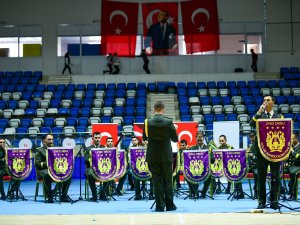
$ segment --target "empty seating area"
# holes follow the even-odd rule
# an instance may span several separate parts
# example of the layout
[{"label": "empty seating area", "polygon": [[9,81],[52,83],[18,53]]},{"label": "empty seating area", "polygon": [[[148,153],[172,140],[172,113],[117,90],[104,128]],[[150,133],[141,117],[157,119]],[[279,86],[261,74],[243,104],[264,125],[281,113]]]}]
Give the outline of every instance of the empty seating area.
[{"label": "empty seating area", "polygon": [[298,67],[281,67],[280,70],[281,77],[286,80],[300,80],[300,72]]},{"label": "empty seating area", "polygon": [[131,125],[135,122],[143,122],[146,116],[146,96],[147,88],[146,83],[117,83],[106,83],[90,83],[88,84],[72,84],[64,85],[60,84],[56,85],[33,84],[27,85],[23,91],[2,91],[0,95],[0,132],[6,134],[16,134],[18,138],[27,133],[33,137],[38,133],[62,133],[71,136],[75,133],[80,133],[91,132],[91,123],[109,123],[113,122],[119,124],[119,131],[122,131],[123,126]]},{"label": "empty seating area", "polygon": [[287,118],[292,118],[294,121],[294,128],[299,130],[300,116],[300,80],[252,80],[248,81],[229,81],[187,82],[188,83],[183,82],[177,83],[177,90],[181,121],[198,121],[207,126],[203,128],[211,127],[214,121],[239,121],[242,129],[246,135],[251,129],[248,122],[257,111],[263,101],[263,96],[268,95],[272,95],[276,97],[276,100],[274,108],[275,111],[281,113]]}]

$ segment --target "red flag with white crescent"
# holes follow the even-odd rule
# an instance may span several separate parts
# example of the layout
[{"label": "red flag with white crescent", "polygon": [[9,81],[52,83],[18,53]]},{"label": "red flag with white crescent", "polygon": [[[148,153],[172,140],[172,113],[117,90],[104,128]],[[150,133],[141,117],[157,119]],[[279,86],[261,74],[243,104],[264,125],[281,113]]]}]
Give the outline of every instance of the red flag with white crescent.
[{"label": "red flag with white crescent", "polygon": [[102,54],[106,54],[110,53],[117,52],[119,56],[135,56],[136,42],[137,31],[138,21],[138,3],[120,2],[102,0],[101,21],[101,34],[102,38],[101,43],[101,50]]},{"label": "red flag with white crescent", "polygon": [[134,123],[133,126],[134,136],[138,138],[139,142],[139,144],[142,144],[143,138],[144,123]]},{"label": "red flag with white crescent", "polygon": [[184,37],[185,37],[186,49],[187,53],[190,54],[198,52],[204,52],[208,51],[217,50],[220,48],[219,37],[219,25],[217,5],[217,0],[194,0],[190,1],[181,2],[182,21]]},{"label": "red flag with white crescent", "polygon": [[114,141],[114,144],[116,144],[118,140],[118,124],[116,123],[94,123],[96,124],[92,124],[92,133],[96,132],[100,132],[101,134],[101,145],[106,145],[106,141],[107,137],[112,137]]},{"label": "red flag with white crescent", "polygon": [[196,135],[198,131],[198,122],[174,122],[175,125],[176,123],[178,127],[177,131],[178,139],[179,139],[178,144],[179,144],[181,140],[186,140],[188,146],[192,146],[196,145]]}]

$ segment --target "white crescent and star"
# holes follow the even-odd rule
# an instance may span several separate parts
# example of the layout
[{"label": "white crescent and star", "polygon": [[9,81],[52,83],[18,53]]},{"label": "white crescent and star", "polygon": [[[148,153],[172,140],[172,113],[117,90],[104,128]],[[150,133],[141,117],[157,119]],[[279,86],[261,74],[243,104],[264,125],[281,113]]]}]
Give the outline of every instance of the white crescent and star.
[{"label": "white crescent and star", "polygon": [[178,139],[181,140],[181,137],[184,135],[188,135],[190,139],[189,141],[187,140],[188,143],[192,142],[193,138],[192,134],[190,133],[192,132],[186,131],[181,131],[178,136]]},{"label": "white crescent and star", "polygon": [[105,137],[104,136],[108,137],[112,137],[110,133],[106,132],[102,132],[101,135],[101,137]]},{"label": "white crescent and star", "polygon": [[[205,14],[207,18],[207,22],[209,22],[210,18],[210,14],[208,10],[204,8],[199,8],[195,10],[194,10],[191,16],[192,23],[195,24],[195,17],[196,15],[201,13]],[[204,32],[205,30],[205,25],[204,27],[201,23],[199,29],[198,27],[199,32]]]},{"label": "white crescent and star", "polygon": [[[126,26],[128,22],[128,17],[126,13],[124,11],[120,10],[117,10],[113,11],[110,15],[110,24],[113,25],[113,22],[112,21],[114,16],[119,15],[123,17],[124,17],[125,21],[124,27],[125,26]],[[115,30],[115,33],[120,35],[122,31],[118,26]]]},{"label": "white crescent and star", "polygon": [[142,137],[142,134],[140,132],[134,131],[134,135],[137,137]]},{"label": "white crescent and star", "polygon": [[149,29],[149,28],[153,23],[153,15],[161,11],[159,9],[155,9],[151,11],[148,15],[146,19],[146,25],[148,29]]}]

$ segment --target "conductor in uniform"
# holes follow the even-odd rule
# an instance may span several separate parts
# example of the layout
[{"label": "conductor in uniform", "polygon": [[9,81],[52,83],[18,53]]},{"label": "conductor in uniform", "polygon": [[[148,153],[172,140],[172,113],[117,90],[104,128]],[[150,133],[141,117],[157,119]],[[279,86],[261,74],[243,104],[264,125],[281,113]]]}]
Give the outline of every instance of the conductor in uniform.
[{"label": "conductor in uniform", "polygon": [[[280,162],[273,162],[269,161],[263,157],[259,149],[258,144],[257,137],[253,147],[255,149],[257,157],[258,181],[257,187],[258,199],[258,209],[266,208],[266,184],[267,168],[270,164],[271,174],[271,179],[270,198],[271,202],[269,207],[275,210],[279,208],[278,202],[280,187],[280,181],[279,183],[280,175]],[[265,96],[262,104],[257,112],[250,121],[250,125],[253,127],[256,127],[256,123],[258,119],[266,119],[279,118],[283,118],[283,115],[275,113],[273,109],[273,106],[275,102],[275,97],[267,95]]]},{"label": "conductor in uniform", "polygon": [[166,211],[172,211],[177,209],[173,201],[173,156],[171,144],[171,141],[178,142],[178,137],[176,132],[177,126],[174,125],[171,119],[164,116],[165,109],[165,105],[161,101],[157,101],[154,105],[154,117],[150,119],[146,119],[144,129],[143,135],[143,139],[148,141],[147,151],[146,156],[146,161],[148,164],[149,169],[152,174],[156,204],[156,208],[155,211],[162,212],[166,206]]}]

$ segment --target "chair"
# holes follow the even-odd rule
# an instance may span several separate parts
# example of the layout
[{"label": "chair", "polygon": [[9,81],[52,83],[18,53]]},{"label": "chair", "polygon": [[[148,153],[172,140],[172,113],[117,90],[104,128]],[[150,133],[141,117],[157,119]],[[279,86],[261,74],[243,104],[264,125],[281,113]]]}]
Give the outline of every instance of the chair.
[{"label": "chair", "polygon": [[201,96],[200,99],[200,105],[205,106],[206,105],[210,105],[210,97],[205,96]]},{"label": "chair", "polygon": [[127,98],[125,101],[125,105],[130,107],[134,107],[135,105],[135,98]]},{"label": "chair", "polygon": [[77,122],[78,124],[78,126],[83,126],[87,127],[88,125],[88,117],[79,117]]},{"label": "chair", "polygon": [[296,114],[296,113],[300,113],[300,105],[298,104],[294,104],[290,106],[290,109],[291,113]]},{"label": "chair", "polygon": [[241,125],[241,131],[243,135],[247,135],[251,133],[252,129],[252,128],[248,123],[244,123],[242,124]]},{"label": "chair", "polygon": [[268,86],[267,82],[264,80],[258,80],[257,82],[257,86],[260,88],[267,88]]},{"label": "chair", "polygon": [[237,116],[237,120],[242,124],[247,123],[249,123],[250,119],[248,115],[249,114],[240,114]]},{"label": "chair", "polygon": [[26,129],[31,126],[32,120],[33,119],[28,118],[24,118],[22,119],[21,120],[21,127],[26,128]]},{"label": "chair", "polygon": [[52,131],[51,127],[40,127],[40,133],[45,134],[52,133]]},{"label": "chair", "polygon": [[4,100],[8,101],[12,99],[12,94],[9,92],[6,92],[2,93],[2,100]]},{"label": "chair", "polygon": [[136,106],[139,107],[146,107],[146,105],[147,99],[145,98],[137,98],[136,101]]},{"label": "chair", "polygon": [[104,90],[97,90],[97,92],[96,90],[94,94],[96,99],[103,99],[107,96],[106,95]]},{"label": "chair", "polygon": [[40,102],[40,108],[47,109],[48,109],[50,104],[50,100],[46,99],[38,101]]},{"label": "chair", "polygon": [[[19,127],[21,122],[20,123],[20,119],[10,119],[9,122],[9,126],[11,127],[18,128]],[[1,129],[2,127],[2,125],[0,125]],[[4,129],[6,127],[5,125]]]},{"label": "chair", "polygon": [[255,114],[257,111],[257,106],[255,105],[247,105],[246,108],[247,113],[250,114]]},{"label": "chair", "polygon": [[197,96],[197,89],[188,89],[187,92],[188,97],[193,97]]},{"label": "chair", "polygon": [[75,91],[74,94],[74,98],[77,99],[83,99],[84,97],[84,92],[82,91]]},{"label": "chair", "polygon": [[249,88],[245,87],[241,87],[243,88],[240,88],[239,93],[240,91],[240,94],[242,97],[250,95],[249,94]]},{"label": "chair", "polygon": [[114,105],[114,99],[104,99],[104,107],[113,107]]},{"label": "chair", "polygon": [[190,111],[192,115],[197,115],[201,114],[201,107],[197,105],[194,105],[190,107]]},{"label": "chair", "polygon": [[44,121],[43,118],[33,118],[32,121],[32,126],[37,127],[42,127],[44,125]]},{"label": "chair", "polygon": [[74,135],[76,131],[74,126],[66,126],[64,127],[63,128],[63,132],[66,137],[70,137],[74,136]]},{"label": "chair", "polygon": [[88,121],[89,124],[91,125],[97,123],[101,123],[101,121],[100,117],[90,117]]},{"label": "chair", "polygon": [[232,105],[224,105],[223,110],[225,114],[229,114],[234,113],[234,106]]},{"label": "chair", "polygon": [[91,112],[91,109],[87,107],[85,108],[81,108],[80,113],[81,116],[84,117],[89,117]]},{"label": "chair", "polygon": [[274,96],[279,96],[281,93],[281,89],[279,88],[271,88],[271,94]]},{"label": "chair", "polygon": [[78,108],[70,108],[69,111],[69,116],[72,117],[78,117],[79,115],[80,109]]},{"label": "chair", "polygon": [[253,103],[253,97],[251,96],[244,96],[243,99],[243,104],[247,106],[248,105],[254,104]]},{"label": "chair", "polygon": [[193,106],[197,105],[196,106],[200,104],[199,99],[198,97],[189,97],[189,105]]},{"label": "chair", "polygon": [[4,109],[2,113],[3,114],[3,118],[9,119],[12,118],[13,114],[13,109]]},{"label": "chair", "polygon": [[92,103],[94,107],[98,108],[102,108],[103,106],[103,100],[101,99],[94,99]]},{"label": "chair", "polygon": [[227,81],[227,88],[236,88],[236,81]]},{"label": "chair", "polygon": [[136,107],[136,111],[135,115],[138,116],[146,116],[146,107]]},{"label": "chair", "polygon": [[53,108],[59,108],[60,106],[60,101],[62,100],[58,99],[54,99],[50,101],[50,106],[48,107]]},{"label": "chair", "polygon": [[261,88],[261,95],[263,96],[267,96],[271,95],[271,89],[269,88]]},{"label": "chair", "polygon": [[127,98],[134,98],[136,95],[136,90],[127,90],[126,93]]},{"label": "chair", "polygon": [[135,119],[135,123],[144,123],[146,117],[144,116],[136,116]]},{"label": "chair", "polygon": [[192,115],[192,121],[197,121],[199,123],[203,123],[204,119],[202,115],[200,114],[198,115]]},{"label": "chair", "polygon": [[246,112],[246,108],[245,105],[235,105],[234,110],[236,114],[244,114]]},{"label": "chair", "polygon": [[52,117],[46,117],[48,118],[44,118],[44,126],[47,127],[53,127],[54,125],[54,120],[56,120]]},{"label": "chair", "polygon": [[191,121],[191,115],[183,115],[180,117],[181,121]]},{"label": "chair", "polygon": [[74,95],[74,91],[67,91],[69,90],[66,91],[63,93],[64,99],[72,100]]},{"label": "chair", "polygon": [[93,101],[93,99],[85,99],[84,98],[82,107],[88,107],[88,108],[92,107]]},{"label": "chair", "polygon": [[96,84],[94,83],[88,83],[86,87],[87,90],[90,91],[95,91],[96,89]]},{"label": "chair", "polygon": [[190,114],[190,110],[189,106],[180,106],[179,109],[181,117],[183,115],[189,115]]},{"label": "chair", "polygon": [[24,117],[25,113],[25,110],[23,109],[15,109],[13,113],[13,116],[16,117],[21,118],[19,117]]},{"label": "chair", "polygon": [[119,106],[123,107],[125,104],[125,99],[123,98],[116,98],[115,101],[115,106]]},{"label": "chair", "polygon": [[205,114],[211,114],[212,110],[212,106],[210,105],[203,105],[202,108],[202,113]]},{"label": "chair", "polygon": [[279,105],[279,111],[284,114],[291,112],[290,111],[290,106],[287,104],[283,104]]},{"label": "chair", "polygon": [[206,89],[207,87],[206,82],[202,82],[204,81],[200,82],[197,82],[197,89]]},{"label": "chair", "polygon": [[218,96],[219,91],[217,90],[219,89],[213,89],[215,88],[211,89],[208,89],[208,92],[209,96],[212,96],[210,97],[214,96]]},{"label": "chair", "polygon": [[22,93],[20,92],[13,92],[12,95],[12,99],[18,101],[22,98]]},{"label": "chair", "polygon": [[293,89],[289,88],[283,88],[282,87],[281,92],[283,96],[287,96],[291,95],[291,90]]},{"label": "chair", "polygon": [[279,113],[279,106],[276,104],[274,104],[272,108],[275,113]]},{"label": "chair", "polygon": [[256,88],[257,86],[257,82],[255,80],[251,80],[247,82],[247,87],[252,88]]},{"label": "chair", "polygon": [[102,109],[103,115],[104,116],[111,116],[109,117],[113,116],[114,112],[112,107],[105,107]]},{"label": "chair", "polygon": [[71,126],[76,127],[77,125],[77,118],[75,117],[70,117],[66,118],[66,126]]},{"label": "chair", "polygon": [[239,94],[239,89],[237,88],[230,88],[229,91],[231,96],[239,96],[240,92]]},{"label": "chair", "polygon": [[237,121],[237,115],[234,113],[229,113],[231,114],[227,114],[226,117],[227,121]]},{"label": "chair", "polygon": [[214,115],[210,114],[207,114],[203,116],[204,120],[204,123],[207,124],[213,123],[214,119]]},{"label": "chair", "polygon": [[72,102],[72,107],[75,108],[80,108],[82,106],[83,102],[83,100],[81,99],[73,99]]},{"label": "chair", "polygon": [[110,116],[102,116],[101,119],[101,123],[111,123],[111,121],[112,117]]},{"label": "chair", "polygon": [[135,108],[134,107],[130,107],[126,106],[124,112],[125,110],[125,115],[128,116],[134,116],[135,114]]},{"label": "chair", "polygon": [[94,99],[94,91],[86,91],[85,94],[84,98],[85,96],[85,99]]},{"label": "chair", "polygon": [[40,132],[39,127],[29,127],[28,130],[28,136],[31,138],[36,138],[37,136]]},{"label": "chair", "polygon": [[136,90],[136,83],[135,83],[129,82],[131,83],[127,83],[127,90]]},{"label": "chair", "polygon": [[101,90],[105,91],[106,89],[106,84],[104,83],[98,83],[96,87],[97,90]]},{"label": "chair", "polygon": [[63,99],[61,102],[61,106],[64,108],[70,108],[72,105],[72,100],[68,99]]},{"label": "chair", "polygon": [[58,109],[58,116],[63,117],[67,117],[69,114],[69,108],[62,108],[64,107]]},{"label": "chair", "polygon": [[222,97],[230,95],[229,94],[229,90],[225,88],[221,88],[223,89],[219,89],[219,95]]},{"label": "chair", "polygon": [[260,95],[260,89],[258,88],[251,88],[250,91],[249,90],[251,96],[255,97]]},{"label": "chair", "polygon": [[214,81],[208,81],[207,84],[207,88],[210,89],[216,89],[217,87],[216,82]]},{"label": "chair", "polygon": [[213,96],[212,98],[211,96],[211,105],[221,105],[222,104],[221,97],[217,96]]},{"label": "chair", "polygon": [[223,114],[217,114],[216,116],[215,114],[214,121],[225,121],[225,115]]},{"label": "chair", "polygon": [[215,114],[223,114],[223,106],[221,105],[214,105],[212,108],[212,112]]},{"label": "chair", "polygon": [[217,88],[220,89],[226,88],[227,86],[225,81],[217,81]]},{"label": "chair", "polygon": [[242,103],[242,97],[240,96],[232,96],[231,102],[232,100],[233,105],[241,105]]},{"label": "chair", "polygon": [[102,114],[102,110],[103,109],[94,107],[92,108],[91,108],[90,112],[93,117],[100,117]]},{"label": "chair", "polygon": [[247,86],[246,81],[237,81],[237,87],[242,88],[248,87]]},{"label": "chair", "polygon": [[49,92],[44,92],[43,94],[43,98],[46,99],[47,99],[51,100],[53,97],[53,92],[51,92],[47,91]]},{"label": "chair", "polygon": [[134,121],[134,117],[132,116],[126,116],[122,118],[125,120],[124,121],[124,125],[133,125]]},{"label": "chair", "polygon": [[65,118],[59,117],[61,118],[56,118],[54,121],[55,126],[58,127],[64,127],[66,124],[67,123],[66,118]]},{"label": "chair", "polygon": [[198,89],[198,95],[199,97],[204,96],[208,96],[208,90],[206,89]]},{"label": "chair", "polygon": [[124,122],[123,117],[112,117],[111,122],[113,123],[117,123],[119,125],[123,125]]},{"label": "chair", "polygon": [[52,116],[56,117],[58,114],[58,109],[56,108],[48,108],[47,111],[47,116]]},{"label": "chair", "polygon": [[19,104],[19,108],[24,109],[26,109],[29,105],[29,104],[28,100],[21,100],[17,103]]}]

